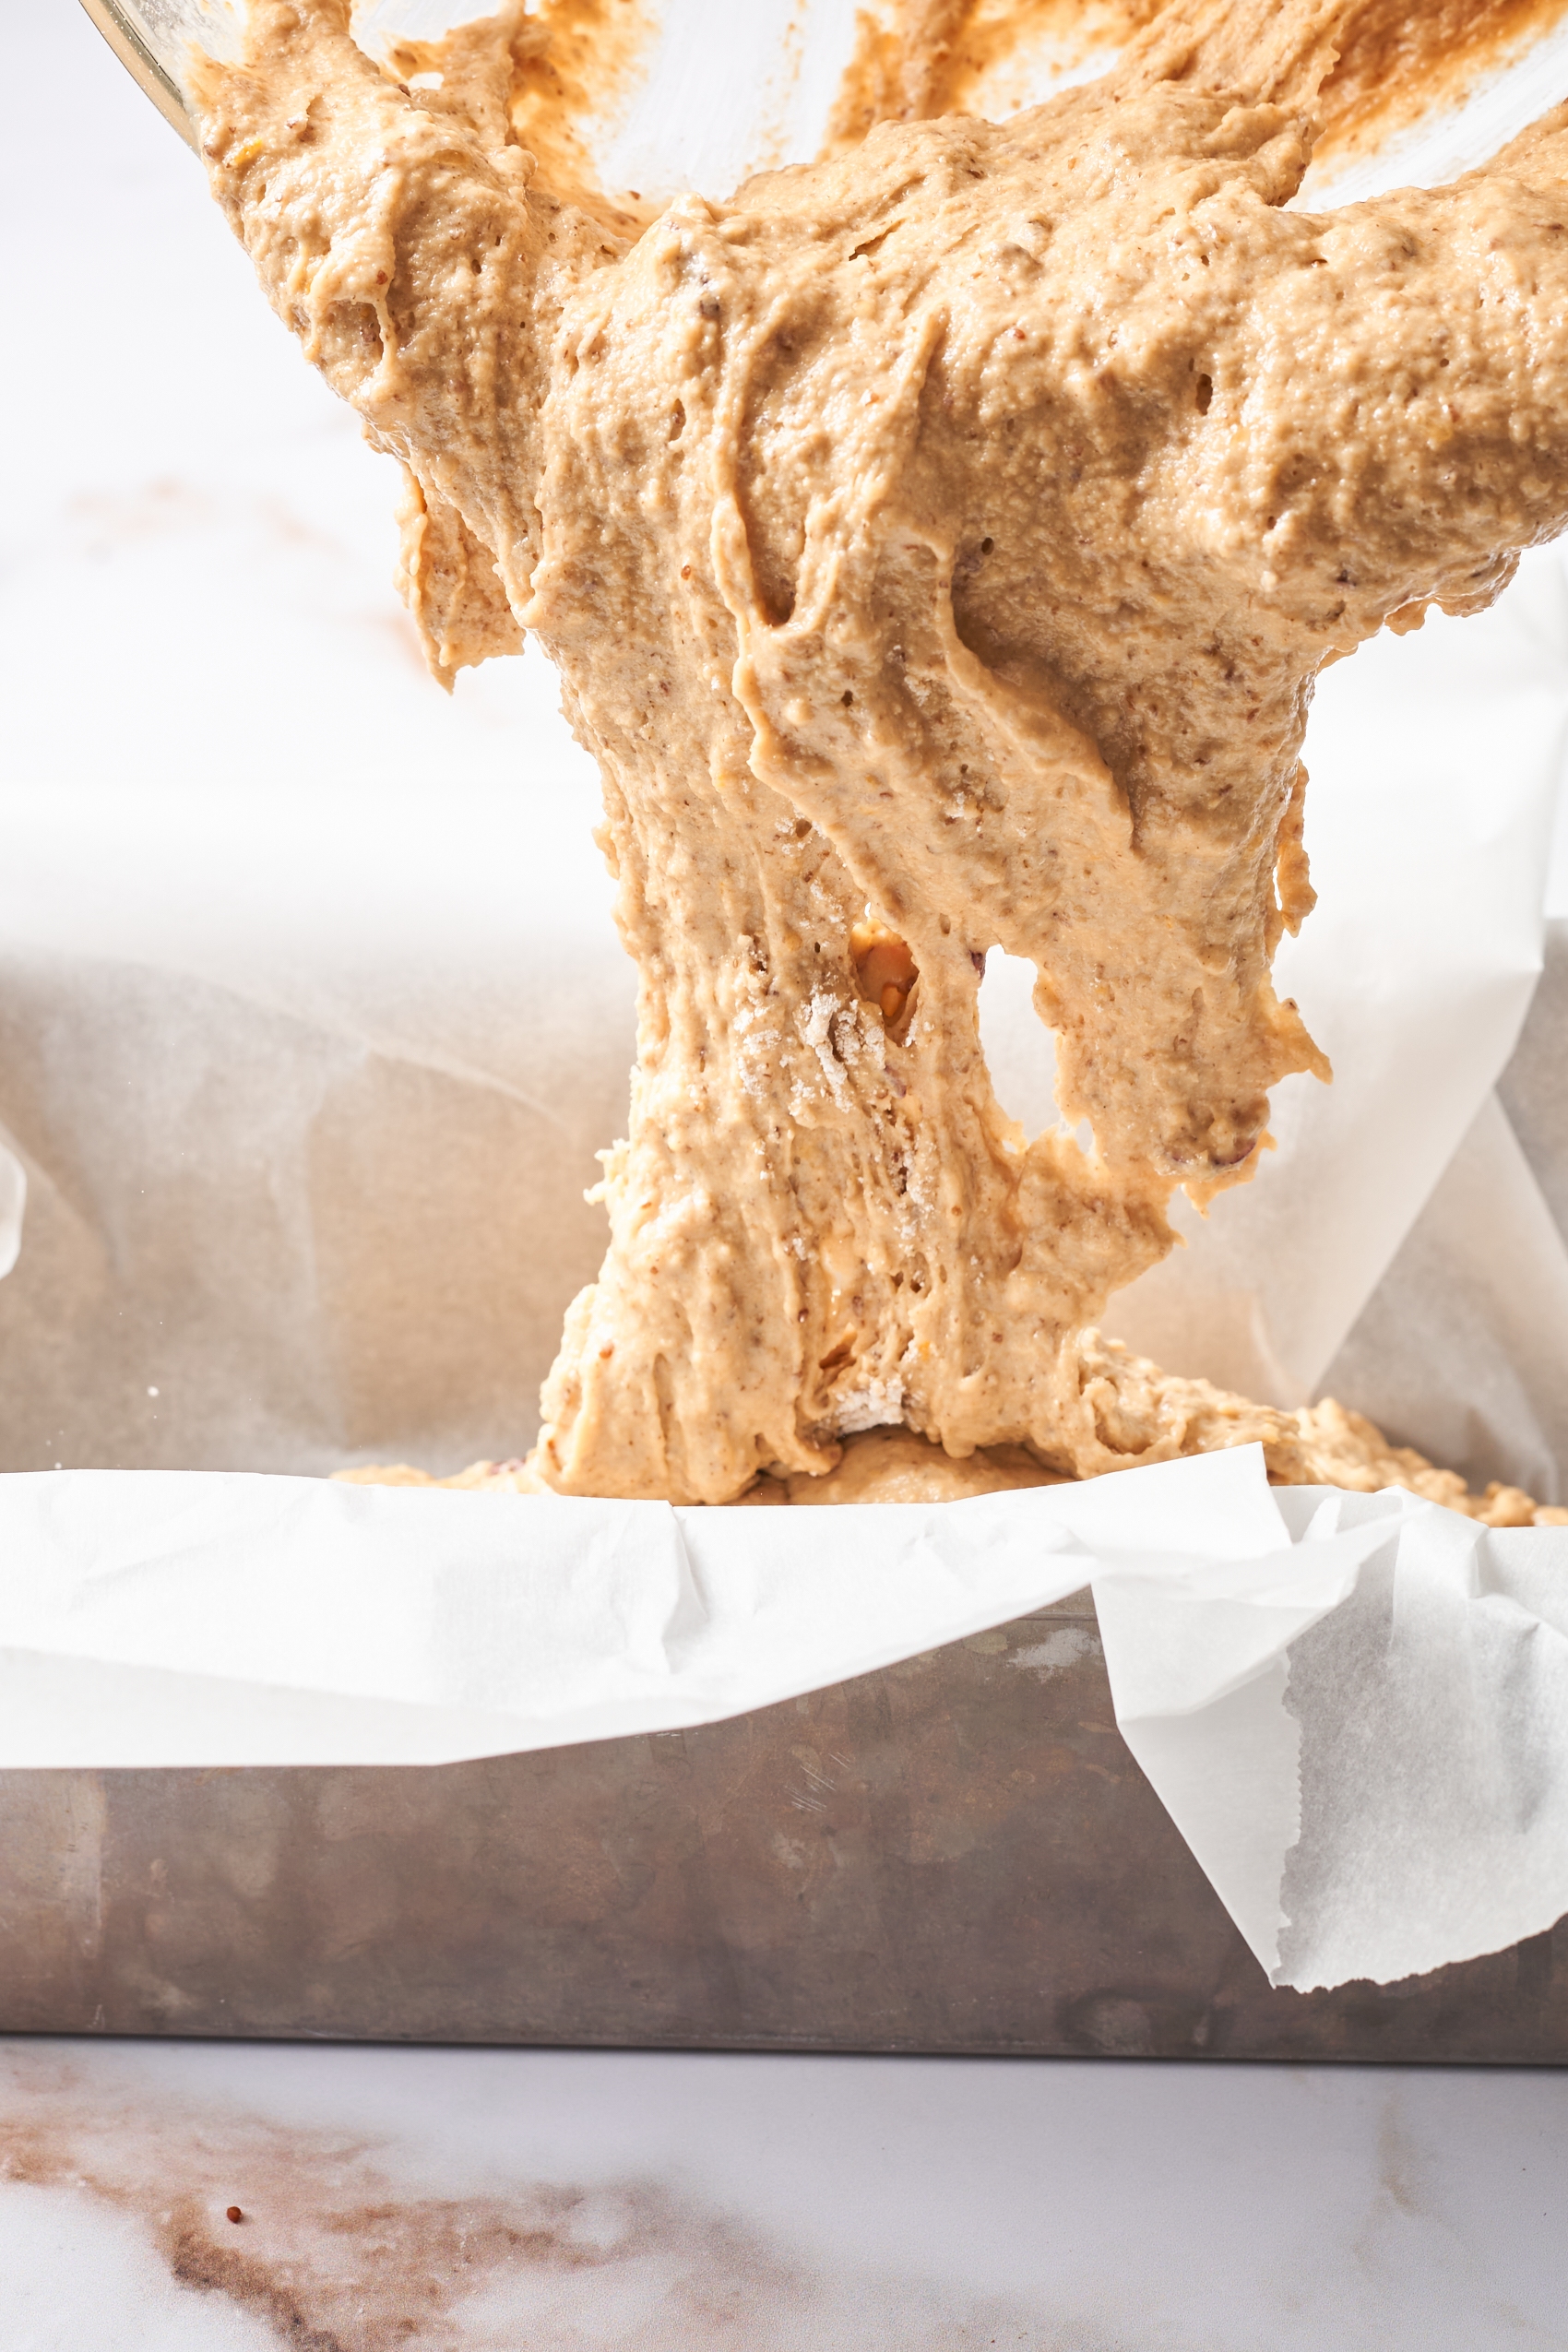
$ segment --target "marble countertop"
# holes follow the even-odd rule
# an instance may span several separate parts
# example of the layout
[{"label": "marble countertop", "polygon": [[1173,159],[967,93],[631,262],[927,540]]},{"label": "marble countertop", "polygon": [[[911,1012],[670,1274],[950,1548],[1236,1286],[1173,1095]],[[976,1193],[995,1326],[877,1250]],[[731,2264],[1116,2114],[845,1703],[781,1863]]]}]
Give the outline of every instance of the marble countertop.
[{"label": "marble countertop", "polygon": [[9,2352],[258,2352],[281,2343],[319,2352],[956,2352],[973,2346],[1075,2352],[1486,2352],[1568,2346],[1568,2073],[505,2050],[14,2040],[0,2045],[0,2341]]}]

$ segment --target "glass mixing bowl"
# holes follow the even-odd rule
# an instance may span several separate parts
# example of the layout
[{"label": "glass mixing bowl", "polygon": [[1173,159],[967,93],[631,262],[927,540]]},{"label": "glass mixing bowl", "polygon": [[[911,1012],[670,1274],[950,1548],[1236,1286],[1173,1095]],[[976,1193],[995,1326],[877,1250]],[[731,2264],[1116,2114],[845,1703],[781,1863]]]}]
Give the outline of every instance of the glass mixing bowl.
[{"label": "glass mixing bowl", "polygon": [[[636,188],[646,196],[666,198],[691,185],[723,196],[754,170],[810,158],[822,145],[829,113],[856,40],[858,0],[664,0],[640,12],[647,31],[636,82],[602,118],[576,122],[606,190]],[[186,59],[193,43],[220,56],[237,53],[244,0],[83,0],[84,6],[118,55],[172,126],[195,144],[181,86]],[[453,25],[488,13],[486,0],[363,0],[354,12],[355,39],[374,54],[399,37],[434,38]],[[1042,93],[1055,77],[1045,56],[1023,97]]]},{"label": "glass mixing bowl", "polygon": [[[663,200],[690,186],[723,197],[753,171],[808,159],[818,152],[865,13],[860,0],[630,0],[647,26],[639,75],[601,120],[576,121],[604,189]],[[1560,99],[1568,78],[1568,19],[1550,7],[1500,71],[1483,72],[1457,105],[1441,100],[1431,113],[1354,158],[1326,156],[1313,168],[1298,201],[1313,208],[1362,197],[1400,183],[1436,184],[1477,164]],[[82,0],[90,17],[169,123],[195,144],[181,87],[184,62],[193,42],[222,56],[237,50],[244,0]],[[1058,8],[1035,7],[1003,71],[984,78],[973,93],[974,111],[999,117],[1111,62],[1112,50],[1084,53],[1081,36],[1091,12],[1063,0]],[[373,53],[402,36],[429,38],[485,12],[493,0],[363,0],[355,10],[355,37]]]}]

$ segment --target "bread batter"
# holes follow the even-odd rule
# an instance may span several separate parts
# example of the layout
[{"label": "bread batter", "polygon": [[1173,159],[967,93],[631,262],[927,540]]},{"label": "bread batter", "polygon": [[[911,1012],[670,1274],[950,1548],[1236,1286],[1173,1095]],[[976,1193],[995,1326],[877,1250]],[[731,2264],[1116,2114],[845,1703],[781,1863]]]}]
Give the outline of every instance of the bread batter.
[{"label": "bread batter", "polygon": [[[408,474],[403,583],[439,676],[538,635],[561,671],[569,717],[600,766],[622,932],[640,968],[639,1052],[627,1138],[604,1157],[610,1253],[570,1313],[529,1478],[567,1492],[720,1503],[892,1458],[843,1442],[881,1428],[1072,1478],[1260,1438],[1276,1478],[1379,1483],[1389,1449],[1335,1408],[1292,1417],[1158,1372],[1096,1335],[1105,1301],[1172,1246],[1164,1207],[1178,1186],[1201,1202],[1255,1172],[1275,1080],[1327,1065],[1268,974],[1277,941],[1310,910],[1299,754],[1315,673],[1382,626],[1486,605],[1525,546],[1568,521],[1568,114],[1553,115],[1467,180],[1319,216],[1283,209],[1310,158],[1313,94],[1333,64],[1340,0],[1168,6],[1109,77],[999,125],[957,118],[880,125],[849,155],[751,181],[727,205],[684,196],[647,229],[544,186],[512,118],[529,29],[518,6],[421,56],[439,88],[399,84],[353,45],[345,0],[255,0],[245,61],[199,66],[195,92],[214,185],[281,316]],[[1028,1138],[999,1111],[978,1039],[979,978],[992,945],[1035,962],[1038,1009],[1055,1032],[1063,1126]]]}]

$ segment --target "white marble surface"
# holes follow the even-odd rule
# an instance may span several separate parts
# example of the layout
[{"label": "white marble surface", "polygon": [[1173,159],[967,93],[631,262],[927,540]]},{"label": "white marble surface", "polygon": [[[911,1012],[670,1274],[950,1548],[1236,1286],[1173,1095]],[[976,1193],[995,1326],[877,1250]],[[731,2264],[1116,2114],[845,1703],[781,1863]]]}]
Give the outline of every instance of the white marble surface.
[{"label": "white marble surface", "polygon": [[1542,2073],[215,2045],[13,2042],[0,2046],[0,2336],[7,2352],[258,2352],[279,2342],[321,2352],[948,2352],[990,2346],[1049,2352],[1498,2352],[1568,2346],[1568,2074]]}]

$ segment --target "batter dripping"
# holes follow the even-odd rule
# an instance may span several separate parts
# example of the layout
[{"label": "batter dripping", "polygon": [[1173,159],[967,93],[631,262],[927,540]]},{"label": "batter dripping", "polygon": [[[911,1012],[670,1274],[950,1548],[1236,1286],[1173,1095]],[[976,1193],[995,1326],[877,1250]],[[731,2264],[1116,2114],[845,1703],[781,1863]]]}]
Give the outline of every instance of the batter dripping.
[{"label": "batter dripping", "polygon": [[[1390,1456],[1377,1433],[1330,1408],[1291,1417],[1160,1373],[1095,1335],[1104,1301],[1172,1245],[1164,1206],[1178,1185],[1201,1201],[1254,1172],[1275,1080],[1327,1066],[1268,974],[1278,936],[1309,911],[1299,752],[1315,672],[1384,625],[1485,606],[1509,577],[1516,551],[1568,520],[1568,116],[1555,114],[1469,179],[1318,217],[1283,209],[1309,160],[1313,93],[1333,64],[1339,0],[1167,7],[1110,77],[1000,125],[956,118],[881,125],[850,155],[752,181],[727,205],[684,196],[645,230],[540,185],[511,114],[529,30],[519,7],[380,69],[349,38],[346,0],[255,0],[244,64],[201,66],[195,89],[214,184],[281,316],[408,474],[404,585],[440,675],[538,634],[562,672],[567,713],[600,766],[623,933],[642,978],[629,1136],[605,1157],[610,1253],[570,1313],[529,1477],[568,1492],[729,1502],[766,1472],[795,1498],[858,1431],[908,1428],[960,1463],[991,1447],[1066,1477],[1261,1438],[1276,1477],[1377,1484]],[[993,944],[1035,962],[1067,1127],[1029,1140],[999,1111],[978,1040],[979,977]]]}]

